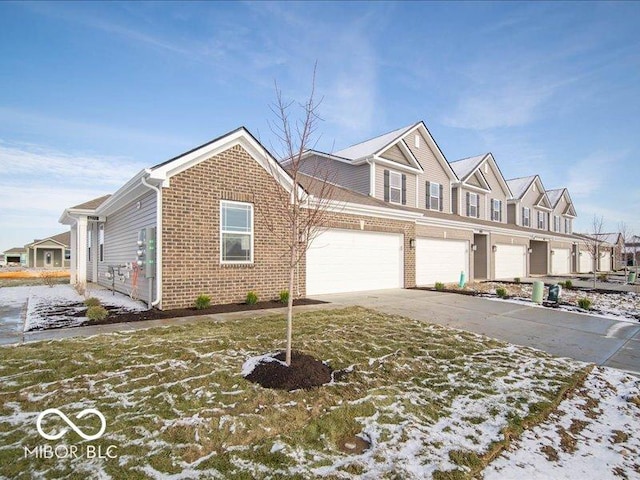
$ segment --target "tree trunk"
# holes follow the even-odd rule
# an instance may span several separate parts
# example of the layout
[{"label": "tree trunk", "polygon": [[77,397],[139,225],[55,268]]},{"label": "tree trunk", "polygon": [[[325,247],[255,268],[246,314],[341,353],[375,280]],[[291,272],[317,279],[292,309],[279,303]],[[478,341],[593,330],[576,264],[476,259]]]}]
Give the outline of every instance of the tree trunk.
[{"label": "tree trunk", "polygon": [[289,367],[291,364],[292,336],[293,324],[293,309],[294,287],[294,283],[297,260],[298,248],[297,244],[298,238],[298,226],[297,217],[294,217],[292,232],[289,267],[289,279],[287,313],[287,331],[286,354],[285,362]]}]

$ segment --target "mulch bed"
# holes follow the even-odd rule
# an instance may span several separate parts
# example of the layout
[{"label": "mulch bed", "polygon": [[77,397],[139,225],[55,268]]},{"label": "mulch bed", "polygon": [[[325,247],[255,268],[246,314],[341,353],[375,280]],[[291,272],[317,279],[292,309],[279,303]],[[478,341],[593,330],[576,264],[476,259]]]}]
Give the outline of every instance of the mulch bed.
[{"label": "mulch bed", "polygon": [[[257,383],[266,388],[278,389],[290,391],[300,389],[309,389],[323,385],[331,382],[333,370],[326,364],[309,355],[296,351],[292,351],[291,366],[286,366],[279,362],[262,362],[258,364],[250,374],[245,377],[247,380]],[[286,357],[284,350],[275,355],[274,358],[284,362]]]},{"label": "mulch bed", "polygon": [[[283,308],[287,306],[276,300],[271,300],[249,305],[245,303],[214,305],[208,308],[199,310],[193,307],[180,309],[166,310],[153,309],[136,312],[122,312],[122,307],[103,305],[109,314],[104,320],[89,321],[77,326],[100,325],[162,319],[236,312],[279,308]],[[49,307],[45,312],[40,313],[45,316],[54,316],[81,317],[86,316],[86,307],[82,302]],[[293,306],[324,304],[329,302],[307,299],[294,299]],[[63,328],[69,325],[62,324],[58,327],[52,324],[48,329]],[[33,331],[42,329],[33,329]]]}]

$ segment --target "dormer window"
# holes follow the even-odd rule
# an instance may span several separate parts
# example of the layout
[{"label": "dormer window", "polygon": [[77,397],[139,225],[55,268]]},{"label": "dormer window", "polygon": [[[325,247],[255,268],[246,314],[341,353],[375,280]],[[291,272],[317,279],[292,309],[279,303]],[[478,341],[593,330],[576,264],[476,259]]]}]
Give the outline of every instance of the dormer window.
[{"label": "dormer window", "polygon": [[538,229],[545,229],[545,216],[544,212],[540,211],[537,212],[538,220]]},{"label": "dormer window", "polygon": [[432,210],[443,211],[443,185],[435,182],[426,182],[426,208]]},{"label": "dormer window", "polygon": [[479,195],[476,193],[467,192],[467,216],[472,217],[479,218],[479,207],[478,209],[479,201]]},{"label": "dormer window", "polygon": [[530,209],[527,207],[523,207],[522,216],[522,226],[529,227],[530,227]]},{"label": "dormer window", "polygon": [[406,175],[395,171],[384,170],[384,200],[391,203],[406,205]]},{"label": "dormer window", "polygon": [[560,220],[560,216],[556,215],[554,215],[554,231],[556,232],[560,232],[560,224],[561,226]]},{"label": "dormer window", "polygon": [[572,233],[571,224],[571,220],[570,218],[566,218],[564,219],[565,227],[565,233],[569,234]]},{"label": "dormer window", "polygon": [[502,201],[501,201],[497,199],[492,199],[491,203],[492,207],[492,220],[495,221],[502,221]]}]

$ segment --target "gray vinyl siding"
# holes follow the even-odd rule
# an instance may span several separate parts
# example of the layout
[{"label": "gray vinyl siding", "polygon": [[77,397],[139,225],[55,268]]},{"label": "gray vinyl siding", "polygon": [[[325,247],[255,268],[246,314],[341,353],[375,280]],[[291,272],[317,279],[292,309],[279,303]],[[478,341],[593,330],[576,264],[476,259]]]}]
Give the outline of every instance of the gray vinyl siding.
[{"label": "gray vinyl siding", "polygon": [[507,207],[507,220],[509,224],[516,224],[516,208],[519,208],[519,206],[515,204],[509,204]]},{"label": "gray vinyl siding", "polygon": [[[539,199],[542,193],[542,189],[541,189],[537,179],[521,200],[519,205],[520,211],[524,207],[530,208],[530,217],[531,223],[530,228],[538,230],[538,211],[542,211],[546,215],[545,227],[543,230],[548,230],[549,223],[548,222],[548,216],[546,210],[542,210],[535,206],[536,203]],[[520,220],[520,226],[522,223],[522,217]]]},{"label": "gray vinyl siding", "polygon": [[[111,289],[111,280],[105,277],[109,265],[123,265],[129,263],[135,263],[137,259],[136,254],[137,248],[138,232],[143,228],[156,226],[157,213],[156,195],[153,191],[132,202],[120,210],[108,216],[105,223],[104,232],[105,239],[104,246],[104,261],[98,263],[98,283]],[[149,301],[149,282],[155,288],[155,279],[146,280],[141,273],[138,279],[138,298],[147,302]],[[131,271],[131,277],[122,282],[116,277],[115,284],[115,289],[120,292],[129,295],[132,287],[131,281],[133,276]],[[141,204],[138,209],[138,200]]]},{"label": "gray vinyl siding", "polygon": [[[414,131],[404,137],[405,143],[409,149],[417,159],[421,166],[424,172],[417,177],[419,184],[419,194],[416,207],[426,209],[426,198],[425,189],[426,181],[438,183],[443,185],[443,213],[451,213],[451,179],[445,168],[436,157],[423,135],[418,131]],[[420,134],[420,147],[416,149],[414,136]]]},{"label": "gray vinyl siding", "polygon": [[[562,213],[567,209],[568,203],[565,199],[564,194],[558,202],[551,215],[556,215],[560,217],[560,233],[567,233],[565,227],[565,218]],[[553,226],[553,224],[550,225]]]},{"label": "gray vinyl siding", "polygon": [[398,146],[399,145],[395,144],[380,154],[380,157],[394,161],[399,163],[403,165],[411,165],[405,155]]},{"label": "gray vinyl siding", "polygon": [[[482,166],[482,172],[490,187],[491,193],[489,197],[488,212],[486,213],[487,219],[491,220],[491,205],[490,200],[494,199],[502,201],[502,221],[499,223],[507,223],[508,219],[507,204],[507,195],[502,188],[498,177],[499,173],[494,168],[491,161],[486,161]],[[485,171],[485,165],[488,166],[487,171]]]},{"label": "gray vinyl siding", "polygon": [[370,168],[368,164],[356,166],[351,165],[335,160],[328,159],[324,157],[312,156],[303,160],[300,165],[300,172],[313,176],[321,178],[326,178],[330,181],[344,187],[369,196],[370,182]]},{"label": "gray vinyl siding", "polygon": [[461,209],[460,215],[467,218],[467,202],[466,204],[467,193],[474,193],[478,195],[478,203],[479,219],[484,220],[490,220],[490,217],[487,216],[488,203],[490,198],[487,194],[480,192],[460,187],[460,191],[462,196]]},{"label": "gray vinyl siding", "polygon": [[[416,175],[398,170],[394,170],[392,167],[388,167],[380,164],[376,164],[375,169],[376,182],[375,187],[375,197],[384,201],[384,170],[395,171],[402,175],[406,175],[406,206],[411,207],[416,207]],[[424,188],[420,190],[423,192]]]}]

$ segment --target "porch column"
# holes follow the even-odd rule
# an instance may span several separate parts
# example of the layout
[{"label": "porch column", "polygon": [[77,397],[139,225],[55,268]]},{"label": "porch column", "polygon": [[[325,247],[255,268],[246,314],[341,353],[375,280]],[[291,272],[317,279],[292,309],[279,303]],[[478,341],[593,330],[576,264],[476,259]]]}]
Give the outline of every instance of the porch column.
[{"label": "porch column", "polygon": [[[34,246],[33,251],[33,257],[34,255],[33,262],[33,268],[38,268],[37,261],[38,254],[37,256],[38,247],[36,246]],[[31,266],[30,263],[30,257],[29,252],[28,250],[27,265],[27,266]]]},{"label": "porch column", "polygon": [[77,224],[71,225],[70,234],[70,251],[71,255],[70,260],[70,282],[73,286],[76,283],[77,279]]},{"label": "porch column", "polygon": [[77,229],[76,262],[76,269],[77,273],[76,280],[76,284],[81,288],[86,288],[87,278],[87,216],[80,216],[76,221]]}]

